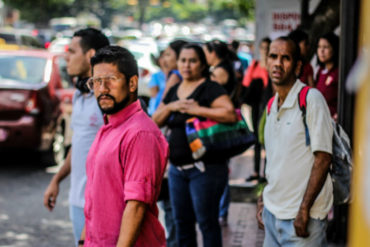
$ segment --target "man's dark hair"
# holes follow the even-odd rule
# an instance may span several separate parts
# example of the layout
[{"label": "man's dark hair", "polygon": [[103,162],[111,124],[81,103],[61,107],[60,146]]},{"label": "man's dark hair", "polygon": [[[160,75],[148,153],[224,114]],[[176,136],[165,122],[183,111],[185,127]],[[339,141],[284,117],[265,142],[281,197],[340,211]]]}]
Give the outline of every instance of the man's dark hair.
[{"label": "man's dark hair", "polygon": [[97,51],[102,48],[109,45],[109,41],[107,37],[99,30],[92,28],[85,28],[87,29],[82,29],[75,32],[73,36],[74,37],[81,37],[80,44],[84,53],[86,53],[88,50],[93,49]]},{"label": "man's dark hair", "polygon": [[309,41],[309,37],[307,33],[304,31],[300,29],[296,29],[289,33],[288,37],[292,39],[294,41],[299,45],[300,42],[303,41],[307,41],[307,42]]},{"label": "man's dark hair", "polygon": [[261,38],[260,45],[263,43],[268,43],[269,46],[271,43],[271,39],[268,37],[264,37],[262,40]]},{"label": "man's dark hair", "polygon": [[233,40],[231,43],[231,45],[235,52],[236,51],[237,51],[239,47],[240,43],[238,40]]},{"label": "man's dark hair", "polygon": [[136,61],[134,57],[129,50],[125,48],[117,46],[106,46],[98,51],[91,59],[91,63],[92,69],[96,64],[107,63],[116,65],[120,73],[121,73],[125,76],[127,83],[132,76],[138,76],[138,66]]},{"label": "man's dark hair", "polygon": [[176,53],[176,59],[178,59],[180,52],[181,48],[189,42],[182,40],[176,40],[169,43],[169,47]]},{"label": "man's dark hair", "polygon": [[291,43],[293,51],[292,52],[292,57],[293,61],[295,64],[296,65],[298,61],[301,61],[300,50],[299,46],[298,45],[294,40],[287,36],[282,36],[274,40],[275,41],[281,40],[286,42]]}]

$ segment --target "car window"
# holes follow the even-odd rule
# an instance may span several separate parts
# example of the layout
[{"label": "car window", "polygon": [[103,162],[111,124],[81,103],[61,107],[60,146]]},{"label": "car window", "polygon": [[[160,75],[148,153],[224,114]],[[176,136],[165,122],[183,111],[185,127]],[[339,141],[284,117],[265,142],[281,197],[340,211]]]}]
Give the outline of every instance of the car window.
[{"label": "car window", "polygon": [[131,54],[132,53],[136,60],[138,60],[144,56],[144,54],[140,52],[136,51],[134,51],[130,50]]},{"label": "car window", "polygon": [[42,46],[39,41],[35,38],[31,36],[23,35],[21,35],[21,45],[23,45],[33,47],[42,48]]},{"label": "car window", "polygon": [[0,85],[4,79],[8,79],[25,83],[35,84],[43,82],[45,68],[46,64],[46,59],[44,58],[31,57],[21,56],[0,56]]},{"label": "car window", "polygon": [[0,33],[0,38],[4,39],[7,44],[17,44],[16,38],[14,34],[12,34]]}]

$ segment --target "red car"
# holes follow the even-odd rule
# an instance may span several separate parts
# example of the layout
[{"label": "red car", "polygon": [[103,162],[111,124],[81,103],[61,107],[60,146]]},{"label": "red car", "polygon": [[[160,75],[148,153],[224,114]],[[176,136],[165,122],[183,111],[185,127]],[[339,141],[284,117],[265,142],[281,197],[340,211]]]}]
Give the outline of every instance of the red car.
[{"label": "red car", "polygon": [[60,63],[64,61],[63,55],[59,54],[53,54],[49,52],[41,50],[18,50],[14,51],[0,51],[0,147],[2,150],[23,148],[42,151],[46,154],[51,154],[55,153],[61,159],[64,154],[64,136],[65,128],[64,115],[62,111],[65,107],[61,102],[70,103],[73,92],[66,91],[64,88],[72,87],[69,81],[63,78],[63,67]]}]

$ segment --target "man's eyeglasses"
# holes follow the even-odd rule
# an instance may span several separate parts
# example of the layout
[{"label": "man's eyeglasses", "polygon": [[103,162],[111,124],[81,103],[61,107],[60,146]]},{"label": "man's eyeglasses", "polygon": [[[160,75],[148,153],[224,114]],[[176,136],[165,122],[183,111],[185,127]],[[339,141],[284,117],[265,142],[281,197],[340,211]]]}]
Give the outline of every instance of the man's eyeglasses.
[{"label": "man's eyeglasses", "polygon": [[102,77],[92,77],[86,82],[88,87],[91,90],[95,90],[93,89],[98,88],[104,83],[105,83],[104,86],[109,88],[117,86],[118,82],[123,78],[118,78],[115,76],[104,76]]}]

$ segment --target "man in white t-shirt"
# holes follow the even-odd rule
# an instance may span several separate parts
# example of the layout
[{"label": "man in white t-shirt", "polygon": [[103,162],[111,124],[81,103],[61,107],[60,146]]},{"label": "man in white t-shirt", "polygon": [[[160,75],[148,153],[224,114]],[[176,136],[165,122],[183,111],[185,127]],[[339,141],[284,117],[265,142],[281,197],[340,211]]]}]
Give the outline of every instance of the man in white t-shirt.
[{"label": "man in white t-shirt", "polygon": [[265,229],[264,247],[285,246],[326,246],[326,228],[327,224],[326,217],[332,205],[333,199],[331,178],[328,172],[331,161],[333,128],[331,122],[329,109],[321,93],[315,89],[309,89],[307,96],[306,121],[311,144],[306,145],[306,137],[302,114],[298,102],[298,94],[305,85],[297,79],[301,64],[299,56],[299,47],[290,39],[286,37],[280,37],[271,43],[267,63],[269,74],[276,92],[270,111],[267,116],[264,135],[267,161],[266,168],[266,177],[268,182],[258,203],[257,219],[260,227]]},{"label": "man in white t-shirt", "polygon": [[48,210],[52,211],[56,205],[56,201],[59,193],[59,184],[71,173],[69,197],[69,210],[72,223],[76,247],[85,223],[84,212],[84,208],[85,200],[84,196],[86,180],[86,160],[90,147],[94,140],[97,132],[103,124],[103,115],[93,94],[86,85],[86,81],[91,77],[92,72],[90,63],[90,59],[94,56],[97,50],[109,45],[109,40],[101,31],[93,28],[86,28],[75,32],[66,52],[67,71],[70,76],[77,77],[76,90],[73,99],[73,109],[71,119],[71,127],[73,131],[72,141],[72,145],[63,165],[58,172],[54,175],[44,193],[44,205]]}]

